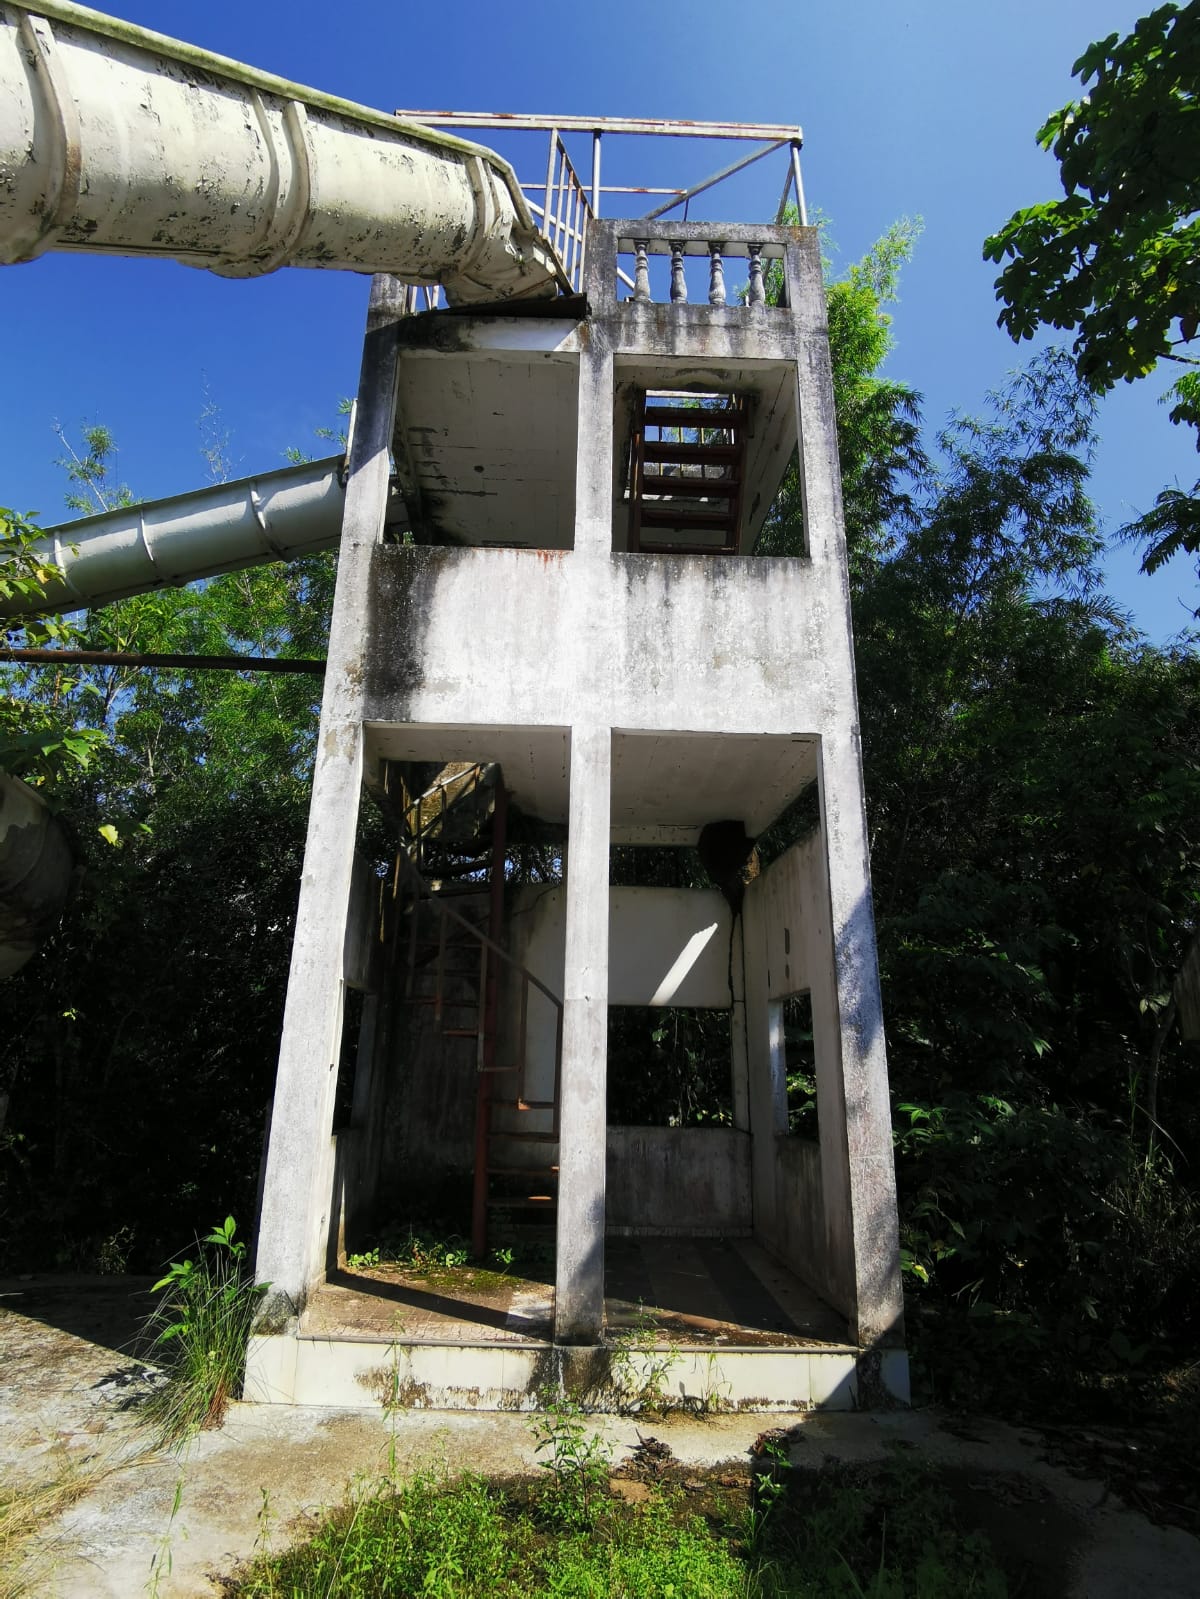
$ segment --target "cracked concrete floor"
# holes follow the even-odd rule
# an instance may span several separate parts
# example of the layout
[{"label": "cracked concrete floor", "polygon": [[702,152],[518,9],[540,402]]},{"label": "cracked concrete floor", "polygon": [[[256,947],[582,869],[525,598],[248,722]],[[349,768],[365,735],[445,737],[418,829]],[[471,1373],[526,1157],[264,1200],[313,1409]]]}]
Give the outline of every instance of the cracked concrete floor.
[{"label": "cracked concrete floor", "polygon": [[[390,1420],[378,1412],[237,1405],[221,1430],[199,1436],[181,1458],[146,1452],[128,1405],[144,1381],[141,1368],[123,1352],[145,1302],[145,1281],[38,1277],[0,1283],[0,1472],[8,1488],[68,1478],[73,1500],[49,1513],[31,1548],[27,1591],[43,1599],[131,1599],[146,1592],[157,1562],[161,1599],[219,1594],[219,1579],[254,1552],[264,1533],[263,1503],[272,1546],[281,1547],[309,1514],[339,1501],[355,1478],[372,1477],[393,1461],[400,1472],[439,1466],[510,1474],[536,1465],[528,1418],[506,1414],[405,1412]],[[686,1467],[741,1461],[763,1426],[788,1428],[792,1458],[799,1467],[878,1458],[888,1449],[910,1447],[946,1472],[967,1515],[1028,1560],[1023,1599],[1193,1599],[1200,1591],[1200,1542],[1179,1529],[1154,1525],[1110,1495],[1101,1483],[1074,1477],[1046,1461],[1036,1432],[977,1417],[965,1424],[928,1411],[875,1416],[846,1414],[654,1420],[652,1430]],[[637,1420],[604,1421],[619,1464],[637,1442]]]}]

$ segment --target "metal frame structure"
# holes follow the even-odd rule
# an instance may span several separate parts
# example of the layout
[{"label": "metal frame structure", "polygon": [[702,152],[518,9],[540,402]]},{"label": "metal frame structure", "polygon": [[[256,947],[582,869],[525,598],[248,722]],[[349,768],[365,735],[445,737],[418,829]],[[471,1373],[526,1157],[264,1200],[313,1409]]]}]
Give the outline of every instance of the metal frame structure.
[{"label": "metal frame structure", "polygon": [[[671,197],[645,215],[645,220],[653,220],[785,146],[789,152],[788,170],[775,221],[781,220],[791,193],[794,189],[801,226],[807,225],[807,212],[800,163],[803,134],[799,125],[731,123],[607,117],[591,118],[576,115],[542,116],[481,112],[401,109],[395,115],[433,128],[455,130],[547,131],[550,136],[550,166],[554,164],[556,142],[561,149],[562,133],[590,133],[592,154],[589,182],[591,216],[600,216],[602,194],[666,195]],[[686,189],[607,185],[601,183],[601,146],[604,135],[618,136],[691,138],[755,143],[761,147]],[[522,190],[538,193],[540,185],[521,183]],[[549,184],[546,185],[547,210],[550,202]]]}]

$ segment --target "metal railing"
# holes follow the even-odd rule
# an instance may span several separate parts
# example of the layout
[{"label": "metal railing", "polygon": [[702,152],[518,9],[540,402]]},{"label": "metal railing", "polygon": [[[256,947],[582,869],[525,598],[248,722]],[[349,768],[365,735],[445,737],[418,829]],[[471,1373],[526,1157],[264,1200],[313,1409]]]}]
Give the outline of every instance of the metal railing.
[{"label": "metal railing", "polygon": [[413,844],[413,858],[419,868],[423,863],[425,841],[438,833],[444,837],[447,817],[452,807],[476,795],[490,780],[494,781],[494,767],[474,763],[463,765],[456,771],[440,776],[404,808],[404,820]]},{"label": "metal railing", "polygon": [[[541,231],[555,253],[571,291],[577,293],[582,290],[586,240],[586,224],[593,214],[593,210],[557,128],[551,128],[543,204],[530,200],[530,208],[540,220]],[[531,190],[533,185],[522,184],[522,189]]]},{"label": "metal railing", "polygon": [[[800,161],[803,136],[799,125],[712,123],[649,119],[532,116],[438,110],[398,110],[397,117],[452,131],[548,132],[549,142],[545,180],[520,182],[541,231],[557,257],[564,293],[582,291],[588,219],[600,217],[604,195],[651,196],[658,202],[641,220],[649,224],[682,206],[685,225],[690,201],[765,158],[785,151],[786,173],[774,223],[782,222],[793,199],[801,226],[808,224]],[[606,184],[601,181],[602,143],[605,136],[661,137],[742,142],[755,145],[748,153],[687,187]],[[590,168],[587,183],[581,178],[567,151],[563,134],[590,135]],[[410,311],[437,309],[445,303],[438,289],[410,289]],[[640,299],[635,278],[619,268],[618,279]]]},{"label": "metal railing", "polygon": [[[487,1065],[483,1028],[463,1030],[477,1034],[477,1072],[500,1076],[517,1075],[512,1105],[520,1111],[551,1111],[553,1134],[558,1134],[563,1032],[563,1002],[547,985],[467,917],[452,908],[421,875],[404,850],[397,851],[392,880],[392,899],[400,900],[403,887],[409,889],[411,913],[406,998],[414,998],[419,942],[420,909],[424,904],[438,919],[438,937],[435,969],[434,1020],[440,1027],[446,1007],[447,949],[450,926],[458,928],[480,947],[479,1007],[482,1012],[491,961],[505,967],[519,979],[515,1058],[510,1065]],[[553,1008],[555,1023],[553,1095],[548,1101],[527,1099],[529,1010],[530,988],[538,991]]]}]

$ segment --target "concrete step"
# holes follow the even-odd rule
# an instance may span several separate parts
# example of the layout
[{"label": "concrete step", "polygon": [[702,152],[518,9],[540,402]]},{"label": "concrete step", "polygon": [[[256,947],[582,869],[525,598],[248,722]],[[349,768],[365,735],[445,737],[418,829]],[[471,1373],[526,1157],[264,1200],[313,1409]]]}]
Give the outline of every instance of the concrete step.
[{"label": "concrete step", "polygon": [[[670,1360],[666,1383],[682,1409],[704,1415],[722,1412],[757,1413],[819,1409],[850,1411],[860,1407],[859,1351],[849,1346],[696,1347],[677,1341],[647,1350],[604,1344],[589,1349],[563,1348],[543,1339],[513,1336],[448,1343],[405,1339],[331,1338],[283,1333],[251,1337],[247,1360],[245,1397],[248,1402],[304,1404],[378,1412],[381,1394],[401,1393],[414,1408],[489,1411],[537,1409],[548,1384],[572,1390],[575,1371],[584,1372],[601,1408],[619,1409],[621,1392],[636,1380],[638,1362],[645,1364],[648,1382]],[[908,1401],[907,1358],[903,1350],[886,1350],[877,1355],[870,1395],[888,1391],[900,1405]],[[604,1404],[604,1367],[611,1363],[612,1402]]]}]

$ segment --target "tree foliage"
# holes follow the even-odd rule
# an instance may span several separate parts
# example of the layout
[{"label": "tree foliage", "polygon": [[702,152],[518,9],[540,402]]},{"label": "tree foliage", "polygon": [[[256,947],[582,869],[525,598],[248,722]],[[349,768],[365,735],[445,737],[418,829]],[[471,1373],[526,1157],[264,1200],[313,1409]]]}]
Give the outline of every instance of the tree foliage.
[{"label": "tree foliage", "polygon": [[1089,92],[1049,117],[1037,139],[1059,162],[1065,198],[1021,210],[984,245],[986,258],[999,262],[1009,258],[996,284],[1003,304],[1000,320],[1016,339],[1030,338],[1041,324],[1077,331],[1074,350],[1080,376],[1097,391],[1145,374],[1200,332],[1200,172],[1194,155],[1200,141],[1200,3],[1163,6],[1138,22],[1129,37],[1110,36],[1086,49],[1072,70]]},{"label": "tree foliage", "polygon": [[[82,866],[82,880],[69,914],[41,956],[0,989],[0,1087],[11,1093],[10,1131],[0,1152],[0,1254],[13,1260],[153,1268],[193,1230],[197,1213],[251,1215],[264,1118],[271,1091],[300,865],[321,679],[64,663],[45,666],[6,665],[0,709],[0,763],[49,784]],[[321,656],[325,649],[334,573],[332,555],[236,572],[184,590],[168,589],[110,604],[74,619],[9,628],[12,642],[61,642],[112,651]],[[111,453],[90,447],[90,492],[112,499]],[[28,545],[38,530],[27,521],[18,534]]]},{"label": "tree foliage", "polygon": [[[893,476],[862,474],[847,497],[859,702],[906,1265],[924,1296],[911,1307],[926,1349],[937,1340],[918,1314],[923,1304],[947,1319],[940,1392],[976,1401],[1017,1364],[1027,1384],[1035,1365],[1061,1379],[1063,1358],[1107,1374],[1182,1345],[1200,1317],[1195,1289],[1200,1239],[1192,1190],[1200,1146],[1200,1108],[1189,1051],[1168,1027],[1170,984],[1200,911],[1200,663],[1188,648],[1156,650],[1133,632],[1103,591],[1098,563],[1103,544],[1088,491],[1095,401],[1068,357],[1051,351],[1014,376],[978,416],[960,415]],[[894,464],[895,426],[912,415],[908,390],[876,386],[888,342],[876,326],[882,303],[830,289],[835,387],[888,399],[894,409],[856,434],[854,407],[841,407],[838,441],[844,463]],[[774,549],[804,550],[799,493],[777,506]],[[816,821],[803,804],[759,843],[770,854]]]},{"label": "tree foliage", "polygon": [[[1072,68],[1088,92],[1050,117],[1037,137],[1059,162],[1065,198],[1019,210],[984,246],[985,258],[1005,264],[995,284],[1002,306],[999,321],[1015,339],[1028,339],[1043,325],[1074,331],[1073,353],[1079,377],[1097,394],[1150,373],[1163,358],[1200,369],[1194,350],[1200,327],[1200,111],[1200,0],[1158,7],[1123,38],[1115,33],[1089,47]],[[1161,494],[1154,510],[1125,529],[1125,536],[1145,544],[1144,571],[1152,572],[1180,550],[1200,554],[1200,490],[1200,483],[1189,494],[1173,488]],[[1171,421],[1200,429],[1200,370],[1189,370],[1173,384]]]},{"label": "tree foliage", "polygon": [[[845,522],[852,571],[880,557],[910,507],[910,484],[926,467],[920,432],[920,398],[909,386],[881,372],[893,345],[890,305],[896,301],[900,273],[919,237],[919,223],[907,220],[895,223],[872,248],[829,286],[826,297]],[[756,552],[763,555],[804,553],[803,494],[797,462],[793,462],[762,530]],[[767,278],[768,299],[777,299],[782,289],[782,276],[776,266]]]}]

